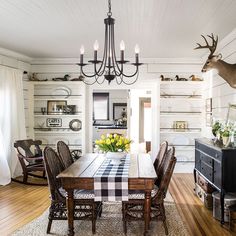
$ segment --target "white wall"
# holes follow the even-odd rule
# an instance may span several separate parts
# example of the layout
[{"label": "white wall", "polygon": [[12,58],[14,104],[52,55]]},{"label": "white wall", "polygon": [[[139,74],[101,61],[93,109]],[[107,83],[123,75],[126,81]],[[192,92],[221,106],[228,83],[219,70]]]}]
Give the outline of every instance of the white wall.
[{"label": "white wall", "polygon": [[[207,81],[205,90],[204,94],[206,99],[212,97],[212,115],[214,119],[225,120],[227,117],[228,108],[229,104],[236,104],[236,89],[230,87],[224,79],[219,76],[215,70],[207,73],[205,77]],[[235,64],[236,62],[236,29],[219,43],[219,48],[217,53],[221,53],[223,56],[222,60],[227,61],[225,62]],[[208,137],[212,137],[211,128],[206,127],[205,131],[204,136]]]}]

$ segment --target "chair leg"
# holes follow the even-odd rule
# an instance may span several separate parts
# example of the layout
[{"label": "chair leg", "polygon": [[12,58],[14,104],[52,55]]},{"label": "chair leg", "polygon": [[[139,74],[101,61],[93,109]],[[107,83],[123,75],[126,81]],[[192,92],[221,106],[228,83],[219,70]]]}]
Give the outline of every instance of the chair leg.
[{"label": "chair leg", "polygon": [[46,171],[44,169],[43,174],[43,178],[46,178]]},{"label": "chair leg", "polygon": [[52,223],[52,219],[49,219],[48,225],[47,228],[47,234],[50,234],[51,227]]},{"label": "chair leg", "polygon": [[100,208],[99,213],[99,217],[101,217],[102,213],[103,203],[101,201],[101,206],[99,206]]},{"label": "chair leg", "polygon": [[27,173],[23,173],[23,183],[26,184],[27,184],[28,176],[28,174]]},{"label": "chair leg", "polygon": [[95,234],[96,232],[96,213],[95,212],[96,208],[95,204],[96,203],[92,204],[92,233]]}]

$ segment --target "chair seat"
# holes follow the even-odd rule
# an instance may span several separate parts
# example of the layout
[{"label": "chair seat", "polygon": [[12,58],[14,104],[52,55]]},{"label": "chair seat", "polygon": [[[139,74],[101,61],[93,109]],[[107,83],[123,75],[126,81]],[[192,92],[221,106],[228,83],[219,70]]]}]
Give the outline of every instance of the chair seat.
[{"label": "chair seat", "polygon": [[[74,199],[94,199],[95,195],[94,196],[94,191],[92,190],[75,190],[74,193]],[[62,196],[66,198],[67,196],[67,192],[61,187],[59,190]]]},{"label": "chair seat", "polygon": [[[137,200],[141,199],[145,199],[145,195],[144,191],[129,190],[129,193],[128,198],[131,199],[139,199]],[[151,192],[151,197],[154,197],[156,194],[158,190],[158,189],[156,186]]]}]

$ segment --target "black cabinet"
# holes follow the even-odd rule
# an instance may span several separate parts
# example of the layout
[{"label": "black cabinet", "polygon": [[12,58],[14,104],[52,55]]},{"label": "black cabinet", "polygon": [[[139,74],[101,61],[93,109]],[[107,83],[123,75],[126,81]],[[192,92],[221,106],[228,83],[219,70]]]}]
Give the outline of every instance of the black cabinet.
[{"label": "black cabinet", "polygon": [[[203,138],[205,139],[197,139],[195,142],[195,167],[194,171],[195,177],[196,175],[196,171],[202,176],[213,186],[221,193],[221,208],[224,209],[224,196],[226,192],[236,192],[236,148],[226,148],[219,146],[215,145],[211,140]],[[221,213],[221,222],[224,223],[224,215],[223,209]],[[196,181],[196,176],[194,180]]]}]

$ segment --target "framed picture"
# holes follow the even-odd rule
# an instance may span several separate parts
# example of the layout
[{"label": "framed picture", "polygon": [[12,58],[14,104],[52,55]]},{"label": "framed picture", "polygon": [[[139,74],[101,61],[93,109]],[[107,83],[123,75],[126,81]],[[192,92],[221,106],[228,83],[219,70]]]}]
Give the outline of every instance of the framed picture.
[{"label": "framed picture", "polygon": [[206,112],[212,112],[212,98],[208,98],[207,100],[206,98]]},{"label": "framed picture", "polygon": [[47,103],[47,114],[63,114],[64,105],[65,106],[67,105],[67,101],[63,100],[48,100]]},{"label": "framed picture", "polygon": [[227,123],[233,123],[233,125],[236,121],[236,104],[229,104],[227,116]]},{"label": "framed picture", "polygon": [[126,117],[127,119],[127,103],[113,103],[113,120],[118,120],[118,119]]},{"label": "framed picture", "polygon": [[187,121],[174,121],[173,126],[174,129],[179,129],[177,130],[182,129],[188,129],[188,125]]},{"label": "framed picture", "polygon": [[206,125],[207,127],[211,127],[212,125],[212,114],[210,113],[206,113]]}]

